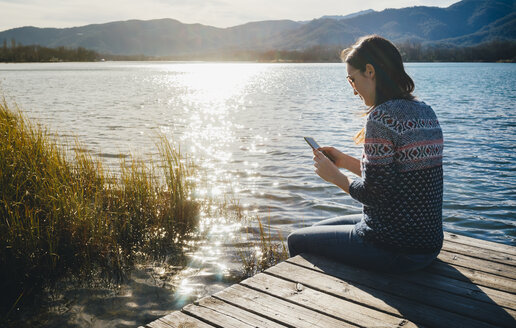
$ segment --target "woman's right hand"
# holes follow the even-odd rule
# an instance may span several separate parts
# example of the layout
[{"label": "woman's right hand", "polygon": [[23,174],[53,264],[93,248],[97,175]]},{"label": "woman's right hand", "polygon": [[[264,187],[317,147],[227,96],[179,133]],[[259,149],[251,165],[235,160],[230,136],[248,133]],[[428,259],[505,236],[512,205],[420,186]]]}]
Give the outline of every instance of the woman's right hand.
[{"label": "woman's right hand", "polygon": [[331,146],[322,147],[318,149],[327,153],[335,159],[335,165],[340,168],[344,168],[361,177],[360,160],[346,154]]}]

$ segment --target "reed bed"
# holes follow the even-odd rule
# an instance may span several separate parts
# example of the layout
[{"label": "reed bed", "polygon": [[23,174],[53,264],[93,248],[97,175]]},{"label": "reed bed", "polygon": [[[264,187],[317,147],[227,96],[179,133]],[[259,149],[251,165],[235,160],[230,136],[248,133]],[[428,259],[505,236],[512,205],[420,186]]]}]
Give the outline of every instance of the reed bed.
[{"label": "reed bed", "polygon": [[191,197],[194,186],[189,178],[195,173],[194,165],[189,161],[163,137],[158,144],[160,159],[149,163],[136,159],[121,160],[119,174],[113,174],[103,168],[100,161],[92,158],[88,153],[80,151],[80,145],[69,147],[61,145],[56,137],[40,126],[32,124],[17,110],[11,110],[4,99],[0,104],[0,288],[0,316],[7,317],[12,310],[29,303],[40,292],[66,276],[82,280],[98,277],[112,281],[121,281],[139,258],[161,259],[172,254],[181,257],[184,244],[193,237],[199,219],[200,203]]},{"label": "reed bed", "polygon": [[[242,274],[244,278],[247,278],[264,271],[268,268],[277,264],[285,260],[289,257],[288,249],[285,240],[279,231],[275,239],[270,228],[270,221],[266,228],[262,223],[262,221],[258,216],[255,219],[258,225],[258,234],[250,234],[248,231],[248,235],[251,235],[252,241],[239,249],[238,251],[242,265]],[[259,236],[259,240],[255,239]]]}]

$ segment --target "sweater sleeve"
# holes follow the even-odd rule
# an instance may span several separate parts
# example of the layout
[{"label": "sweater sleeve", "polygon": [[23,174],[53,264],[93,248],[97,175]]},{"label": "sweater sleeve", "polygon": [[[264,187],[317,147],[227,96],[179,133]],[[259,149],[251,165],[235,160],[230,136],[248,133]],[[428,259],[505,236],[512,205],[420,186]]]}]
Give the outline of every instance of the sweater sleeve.
[{"label": "sweater sleeve", "polygon": [[349,191],[352,197],[366,206],[377,207],[384,207],[389,205],[396,197],[397,168],[395,163],[396,139],[397,134],[395,132],[396,121],[387,114],[375,109],[368,116],[365,129],[365,139],[363,149],[361,165],[362,167],[362,178],[355,179],[350,185]]}]

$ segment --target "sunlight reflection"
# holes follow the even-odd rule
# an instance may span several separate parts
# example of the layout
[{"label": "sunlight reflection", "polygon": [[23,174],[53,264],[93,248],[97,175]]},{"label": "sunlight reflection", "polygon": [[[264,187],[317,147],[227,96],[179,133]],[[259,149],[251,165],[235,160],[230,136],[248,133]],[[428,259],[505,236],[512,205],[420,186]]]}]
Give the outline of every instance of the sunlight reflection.
[{"label": "sunlight reflection", "polygon": [[[240,123],[239,117],[246,114],[253,101],[246,98],[247,92],[246,88],[253,87],[271,70],[267,65],[249,65],[221,63],[200,63],[185,65],[170,64],[165,67],[166,76],[161,83],[168,81],[172,95],[176,89],[182,90],[181,102],[163,100],[170,108],[181,129],[180,133],[165,125],[160,126],[160,131],[165,134],[178,135],[175,140],[182,146],[202,170],[204,176],[198,176],[193,179],[197,186],[195,196],[200,199],[220,199],[229,194],[242,193],[252,195],[258,180],[259,163],[255,159],[239,164],[235,163],[235,153],[245,151],[249,156],[266,153],[267,137],[259,133],[243,140],[239,135],[248,127]],[[212,208],[212,212],[218,209]]]},{"label": "sunlight reflection", "polygon": [[[255,75],[263,69],[258,65],[226,64],[205,64],[189,65],[189,72],[183,76],[183,84],[192,91],[197,97],[196,101],[204,103],[222,102],[235,95],[241,94],[250,78]],[[210,113],[224,111],[224,106],[212,106],[204,109]]]},{"label": "sunlight reflection", "polygon": [[187,278],[186,278],[182,280],[179,286],[178,293],[184,295],[192,294],[194,290],[193,285],[192,287],[189,283],[189,279]]},{"label": "sunlight reflection", "polygon": [[[258,181],[260,165],[255,156],[266,153],[267,135],[256,131],[242,123],[242,117],[249,114],[254,101],[247,98],[248,88],[255,88],[270,68],[265,65],[200,63],[200,64],[179,65],[172,64],[165,68],[166,75],[162,82],[169,85],[171,97],[180,90],[181,100],[162,100],[167,103],[172,117],[170,125],[162,124],[159,132],[172,136],[171,140],[175,140],[200,168],[199,175],[191,179],[196,185],[194,197],[198,199],[216,200],[215,204],[202,210],[199,229],[206,239],[189,257],[188,267],[199,269],[190,273],[187,269],[181,273],[182,278],[177,282],[178,294],[190,296],[205,293],[205,286],[213,284],[212,280],[219,281],[231,273],[227,263],[232,263],[228,256],[227,247],[235,242],[242,225],[233,219],[214,215],[225,205],[218,205],[217,200],[223,200],[235,194],[253,195]],[[244,216],[251,212],[255,213],[257,209],[250,208],[249,203],[242,206]],[[242,133],[247,134],[251,133],[250,137],[242,138]],[[242,161],[242,151],[245,155]]]},{"label": "sunlight reflection", "polygon": [[205,287],[212,285],[216,282],[222,281],[231,275],[231,270],[228,265],[226,246],[234,243],[235,239],[235,231],[238,231],[242,225],[227,217],[210,217],[205,215],[201,220],[200,225],[201,229],[206,233],[206,243],[197,248],[195,252],[191,254],[189,262],[185,269],[178,276],[177,285],[178,305],[185,301],[194,297],[199,298],[205,295],[208,291]]}]

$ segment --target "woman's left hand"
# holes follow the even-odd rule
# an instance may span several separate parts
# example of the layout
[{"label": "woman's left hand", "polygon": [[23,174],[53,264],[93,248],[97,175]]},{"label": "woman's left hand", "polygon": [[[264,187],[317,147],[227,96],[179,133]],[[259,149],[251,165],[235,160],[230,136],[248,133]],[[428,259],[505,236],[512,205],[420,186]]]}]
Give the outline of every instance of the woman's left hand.
[{"label": "woman's left hand", "polygon": [[339,177],[343,175],[334,163],[329,160],[321,151],[315,149],[313,150],[314,156],[313,158],[314,162],[315,172],[323,179],[331,183],[337,184]]}]

